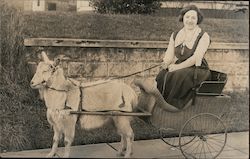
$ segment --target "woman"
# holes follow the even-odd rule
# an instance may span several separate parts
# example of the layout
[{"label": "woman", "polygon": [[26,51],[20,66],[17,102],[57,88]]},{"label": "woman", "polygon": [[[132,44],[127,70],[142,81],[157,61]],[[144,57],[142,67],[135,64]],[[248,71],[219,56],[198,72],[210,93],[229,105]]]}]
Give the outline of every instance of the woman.
[{"label": "woman", "polygon": [[[203,19],[203,16],[199,9],[194,5],[189,5],[182,9],[180,13],[179,20],[181,22],[183,22],[183,28],[176,32],[172,33],[167,50],[163,59],[162,69],[156,77],[157,87],[162,94],[167,103],[171,104],[181,110],[192,98],[193,93],[192,90],[193,87],[199,85],[203,81],[209,79],[210,73],[206,60],[205,61],[204,56],[209,46],[210,42],[210,38],[208,34],[202,30],[199,26]],[[197,70],[197,79],[194,84],[194,76],[195,66],[199,66]]]}]

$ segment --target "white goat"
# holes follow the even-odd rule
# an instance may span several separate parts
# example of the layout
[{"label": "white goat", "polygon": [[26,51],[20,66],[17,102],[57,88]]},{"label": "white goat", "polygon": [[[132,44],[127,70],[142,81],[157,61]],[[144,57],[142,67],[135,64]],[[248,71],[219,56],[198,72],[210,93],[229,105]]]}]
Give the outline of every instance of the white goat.
[{"label": "white goat", "polygon": [[[81,100],[81,91],[80,89],[84,90],[84,88],[81,88],[75,85],[70,81],[65,78],[63,73],[63,69],[59,67],[59,61],[57,60],[53,62],[47,56],[45,52],[42,52],[43,61],[38,64],[36,72],[34,76],[31,81],[31,87],[34,89],[39,89],[40,94],[44,101],[47,108],[47,119],[49,123],[53,128],[54,132],[52,149],[47,157],[52,157],[55,155],[58,145],[59,141],[64,133],[64,140],[65,146],[64,157],[69,157],[70,153],[70,147],[74,139],[75,131],[75,127],[77,120],[78,115],[74,114],[70,114],[70,111],[77,111]],[[89,129],[100,127],[110,119],[114,121],[113,123],[121,137],[121,146],[118,152],[118,155],[126,157],[130,157],[132,153],[132,143],[134,139],[134,134],[130,124],[132,117],[130,116],[112,116],[90,115],[80,115],[79,119],[82,128]],[[108,91],[114,93],[110,96],[113,98],[115,97],[121,99],[123,103],[121,103],[115,107],[122,107],[129,106],[129,105],[133,108],[138,105],[137,96],[134,90],[129,86],[124,83],[119,82],[115,81],[112,81],[105,87],[103,83],[102,90],[106,90],[111,89],[110,87],[117,88],[118,87],[122,89],[121,92],[126,92],[125,96],[123,93],[118,93],[114,91]],[[114,99],[107,99],[105,95],[99,98],[102,99],[92,99],[94,100],[98,100],[104,103],[109,103]],[[66,105],[72,109],[64,109]],[[84,98],[82,98],[82,103],[86,103]],[[84,109],[84,105],[82,105],[82,109]],[[124,106],[120,105],[124,103]]]}]

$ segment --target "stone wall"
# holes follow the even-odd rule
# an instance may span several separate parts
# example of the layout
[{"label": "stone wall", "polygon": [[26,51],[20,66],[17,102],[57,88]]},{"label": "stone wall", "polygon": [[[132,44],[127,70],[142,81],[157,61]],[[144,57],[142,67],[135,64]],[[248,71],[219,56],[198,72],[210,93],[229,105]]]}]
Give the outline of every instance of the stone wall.
[{"label": "stone wall", "polygon": [[[151,67],[160,63],[164,55],[166,49],[162,48],[121,48],[111,47],[113,48],[98,47],[94,48],[90,47],[49,47],[43,47],[48,51],[48,56],[52,59],[59,56],[64,56],[62,64],[66,76],[75,78],[84,81],[92,81],[131,74]],[[205,57],[207,60],[211,69],[224,72],[228,74],[228,80],[223,91],[240,91],[249,89],[249,49],[235,49],[229,48],[217,49],[210,48]],[[33,53],[37,50],[36,46],[26,47],[27,51],[26,55],[27,57],[27,61],[35,66],[38,61],[38,57],[36,53]],[[159,67],[147,71],[137,75],[147,78],[155,78],[160,69]],[[136,76],[133,76],[122,79],[130,85]],[[34,71],[35,67],[33,67]]]}]

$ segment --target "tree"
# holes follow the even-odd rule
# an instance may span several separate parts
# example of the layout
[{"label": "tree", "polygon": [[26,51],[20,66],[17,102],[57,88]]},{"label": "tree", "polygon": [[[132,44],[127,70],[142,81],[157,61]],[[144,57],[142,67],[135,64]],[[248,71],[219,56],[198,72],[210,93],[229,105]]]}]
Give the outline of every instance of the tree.
[{"label": "tree", "polygon": [[117,14],[115,13],[124,14],[149,14],[153,13],[160,8],[161,4],[159,0],[90,0],[90,5],[94,8],[96,12],[100,13],[104,13]]}]

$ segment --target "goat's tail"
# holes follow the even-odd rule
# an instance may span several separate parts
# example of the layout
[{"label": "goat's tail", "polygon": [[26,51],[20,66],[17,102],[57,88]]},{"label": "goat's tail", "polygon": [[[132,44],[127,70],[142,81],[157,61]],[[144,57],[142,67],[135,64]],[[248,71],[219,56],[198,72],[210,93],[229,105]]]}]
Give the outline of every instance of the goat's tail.
[{"label": "goat's tail", "polygon": [[135,92],[131,101],[132,109],[135,110],[138,106],[138,96]]}]

